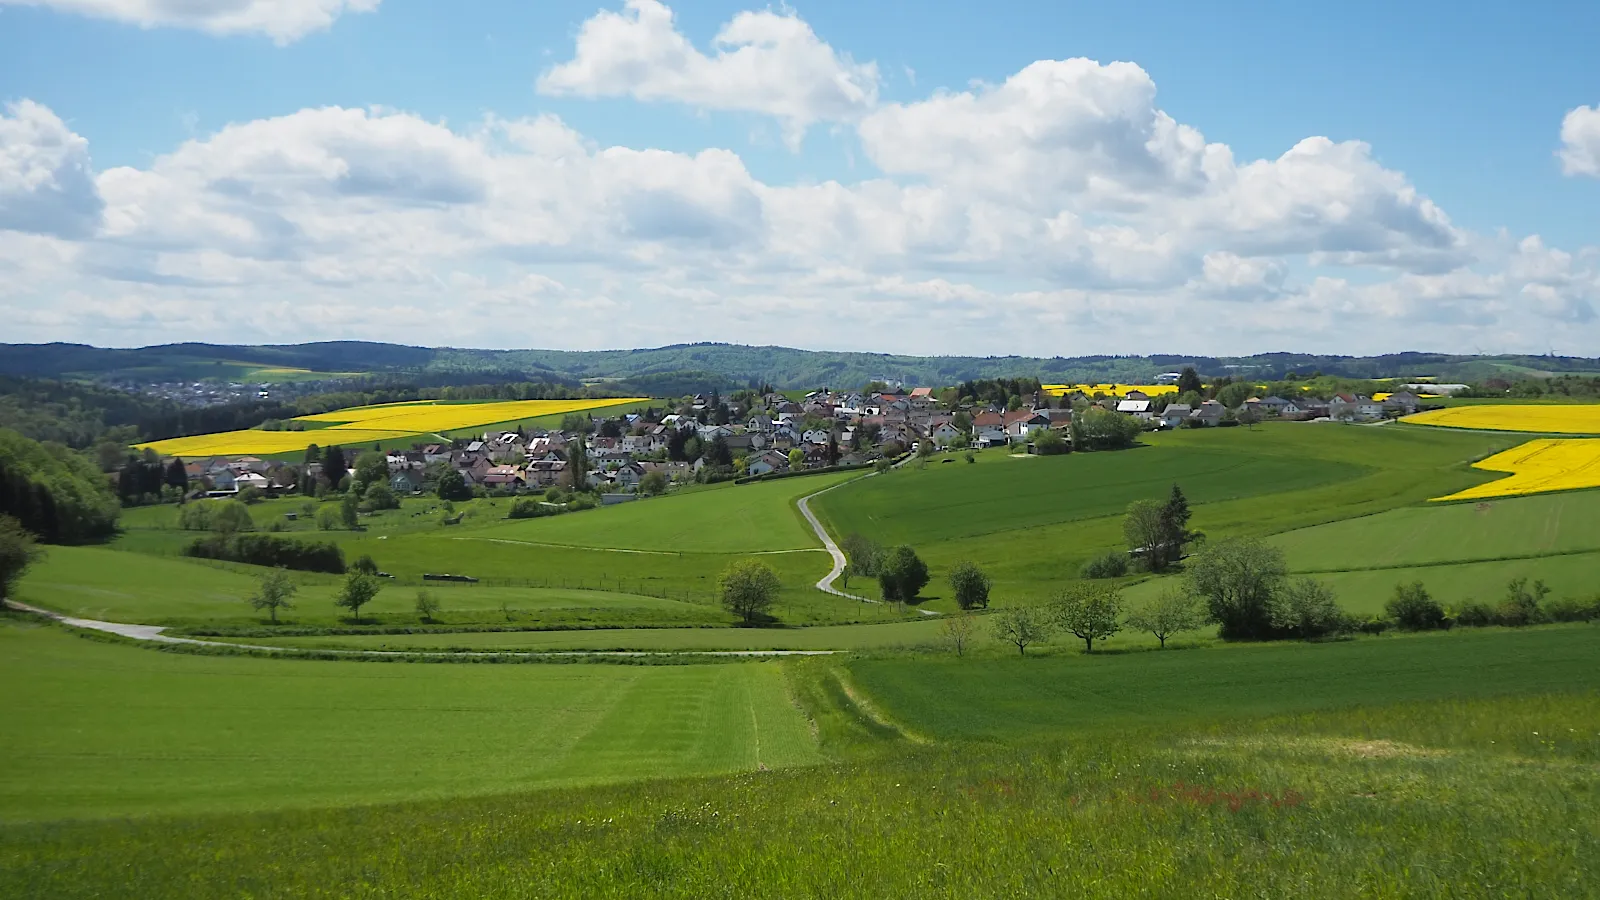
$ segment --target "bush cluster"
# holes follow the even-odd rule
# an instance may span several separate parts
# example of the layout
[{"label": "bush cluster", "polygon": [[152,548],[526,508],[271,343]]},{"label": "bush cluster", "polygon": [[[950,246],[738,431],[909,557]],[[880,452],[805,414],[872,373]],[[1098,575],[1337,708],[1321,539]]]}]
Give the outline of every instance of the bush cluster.
[{"label": "bush cluster", "polygon": [[232,534],[197,538],[183,550],[184,555],[197,558],[221,560],[256,565],[341,574],[346,570],[343,553],[338,545],[330,542],[308,542],[266,534]]},{"label": "bush cluster", "polygon": [[1126,554],[1115,550],[1109,550],[1085,562],[1081,570],[1082,577],[1089,579],[1106,579],[1120,577],[1126,575],[1129,570],[1129,562]]}]

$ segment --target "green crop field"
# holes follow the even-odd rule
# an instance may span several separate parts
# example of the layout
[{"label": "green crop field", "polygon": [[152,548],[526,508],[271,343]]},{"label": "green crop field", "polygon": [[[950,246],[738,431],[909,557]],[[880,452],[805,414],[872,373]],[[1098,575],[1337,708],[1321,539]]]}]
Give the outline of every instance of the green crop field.
[{"label": "green crop field", "polygon": [[[110,621],[179,626],[265,622],[265,617],[246,602],[259,586],[259,568],[143,555],[93,547],[55,547],[30,572],[19,588],[17,600],[81,617]],[[392,624],[420,625],[414,610],[417,590],[426,590],[441,603],[440,625],[490,623],[591,625],[728,624],[732,618],[714,605],[597,590],[440,584],[386,586],[363,612],[363,620]],[[334,625],[348,614],[332,605],[340,578],[312,573],[290,573],[299,588],[293,607],[279,616],[285,624]]]},{"label": "green crop field", "polygon": [[1420,700],[1600,688],[1600,637],[1591,626],[1573,626],[1520,632],[1473,630],[1310,645],[1278,645],[1126,653],[970,660],[861,659],[848,664],[856,683],[896,720],[913,731],[941,739],[974,738],[1004,740],[1112,726],[1205,722],[1234,717],[1270,715],[1367,704],[1379,705]]},{"label": "green crop field", "polygon": [[27,689],[7,691],[0,702],[7,728],[0,730],[0,819],[10,821],[339,805],[523,790],[535,787],[742,770],[817,762],[818,752],[773,663],[685,666],[431,666],[184,656],[87,641],[55,629],[0,624],[0,679]]},{"label": "green crop field", "polygon": [[982,454],[980,464],[931,465],[921,470],[911,468],[826,494],[814,503],[834,532],[870,534],[887,544],[949,540],[1119,514],[1134,500],[1163,495],[1173,482],[1182,484],[1196,504],[1319,485],[1353,478],[1364,472],[1360,466],[1276,457],[1268,458],[1236,450],[1159,445],[1128,451],[1045,457],[1018,457],[992,452]]},{"label": "green crop field", "polygon": [[1292,567],[1299,571],[1339,571],[1365,567],[1389,567],[1464,560],[1483,560],[1600,550],[1600,490],[1469,503],[1406,507],[1381,514],[1288,532],[1271,541],[1284,549]]},{"label": "green crop field", "polygon": [[793,508],[795,499],[860,475],[844,473],[727,486],[658,499],[624,504],[583,514],[510,522],[484,533],[483,537],[581,547],[629,549],[671,552],[746,553],[820,547],[818,539]]},{"label": "green crop field", "polygon": [[[150,676],[139,660],[216,665],[113,647],[136,661],[84,666],[82,653],[64,652],[62,672],[44,661],[75,640],[60,635],[26,659],[48,690],[90,688],[118,676],[128,684],[73,713],[133,735],[96,755],[71,751],[72,778],[58,755],[15,796],[18,766],[3,776],[11,819],[100,816],[167,803],[162,817],[0,826],[0,892],[19,897],[161,896],[224,897],[441,896],[1128,896],[1589,896],[1600,855],[1600,696],[1594,693],[1596,644],[1580,629],[1371,641],[1359,657],[1305,661],[1348,646],[1237,649],[991,663],[853,662],[850,681],[918,733],[949,735],[930,745],[913,744],[849,699],[829,660],[786,664],[829,753],[852,761],[729,776],[367,805],[376,785],[398,772],[401,796],[460,790],[544,764],[523,737],[543,719],[483,712],[549,696],[521,679],[531,668],[224,661],[245,667],[203,689],[262,703],[261,670],[376,670],[368,677],[335,679],[320,692],[268,675],[281,692],[317,698],[286,718],[277,704],[264,717],[301,735],[328,710],[327,689],[357,713],[319,747],[268,732],[242,711],[223,709],[224,730],[184,724],[183,767],[149,753],[181,726],[148,727]],[[374,722],[403,722],[437,699],[451,728],[372,744]],[[660,707],[624,710],[636,727],[620,756],[663,753],[647,732],[668,715]],[[497,682],[479,707],[460,679],[434,689],[390,669]],[[191,813],[129,787],[200,785]],[[1110,688],[1142,677],[1114,666],[1150,661],[1159,677],[1122,703]],[[609,667],[560,667],[558,677],[614,678],[634,673]],[[37,760],[6,734],[8,758],[32,775]],[[326,787],[318,802],[273,788],[304,782]],[[1340,662],[1375,668],[1375,674],[1328,678]],[[1289,689],[1279,686],[1284,668],[1315,672]],[[771,671],[754,664],[693,668],[735,673]],[[787,746],[807,748],[805,727],[790,725]],[[230,745],[280,751],[274,755],[216,753]],[[682,683],[652,699],[683,704]],[[184,679],[168,696],[190,698],[196,679]],[[749,746],[728,768],[751,768]],[[328,808],[359,794],[359,809]],[[301,769],[328,757],[328,770]]]}]

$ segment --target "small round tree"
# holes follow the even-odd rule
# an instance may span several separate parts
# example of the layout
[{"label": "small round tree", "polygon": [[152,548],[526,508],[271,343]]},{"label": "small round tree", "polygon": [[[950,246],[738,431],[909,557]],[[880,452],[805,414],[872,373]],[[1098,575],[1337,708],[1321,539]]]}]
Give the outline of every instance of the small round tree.
[{"label": "small round tree", "polygon": [[724,606],[748,624],[765,615],[775,601],[781,584],[775,572],[767,565],[757,560],[743,560],[734,563],[723,573],[719,581],[719,595]]},{"label": "small round tree", "polygon": [[297,590],[297,586],[283,570],[277,570],[264,575],[256,593],[249,601],[255,610],[268,610],[272,624],[277,624],[278,609],[293,609],[292,599]]},{"label": "small round tree", "polygon": [[334,601],[336,606],[350,610],[353,620],[360,622],[360,608],[373,600],[380,589],[380,584],[376,577],[357,571],[353,571],[347,574],[346,579]]},{"label": "small round tree", "polygon": [[900,545],[887,553],[880,564],[878,574],[883,601],[890,602],[910,603],[916,600],[921,589],[926,586],[930,578],[927,566],[909,545]]},{"label": "small round tree", "polygon": [[980,568],[970,561],[963,561],[956,564],[948,575],[958,606],[964,610],[987,607],[991,584],[990,579]]}]

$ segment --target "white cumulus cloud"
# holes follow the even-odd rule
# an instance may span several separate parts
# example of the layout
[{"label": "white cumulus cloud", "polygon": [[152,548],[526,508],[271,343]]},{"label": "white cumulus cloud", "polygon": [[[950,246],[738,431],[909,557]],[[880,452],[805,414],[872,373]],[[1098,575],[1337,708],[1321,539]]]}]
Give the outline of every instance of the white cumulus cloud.
[{"label": "white cumulus cloud", "polygon": [[627,0],[623,12],[601,11],[583,24],[577,38],[574,57],[545,71],[538,79],[538,89],[545,94],[591,97],[628,96],[645,101],[673,101],[705,109],[762,113],[782,120],[791,146],[799,142],[808,126],[819,121],[849,121],[876,105],[880,76],[875,63],[857,63],[819,39],[809,25],[790,12],[750,11],[737,13],[715,36],[713,54],[702,53],[677,29],[671,10],[658,0]]},{"label": "white cumulus cloud", "polygon": [[378,8],[381,0],[0,0],[0,4],[46,7],[66,12],[130,23],[145,27],[175,27],[193,29],[216,35],[259,34],[270,37],[279,44],[286,44],[331,26],[344,13],[369,12]]},{"label": "white cumulus cloud", "polygon": [[1600,103],[1593,107],[1579,106],[1567,113],[1562,123],[1561,136],[1562,146],[1558,153],[1561,160],[1564,174],[1573,176],[1582,175],[1600,177]]},{"label": "white cumulus cloud", "polygon": [[86,140],[67,127],[51,110],[28,99],[8,105],[0,116],[0,229],[75,238],[91,233],[99,223],[103,203],[97,191]]}]

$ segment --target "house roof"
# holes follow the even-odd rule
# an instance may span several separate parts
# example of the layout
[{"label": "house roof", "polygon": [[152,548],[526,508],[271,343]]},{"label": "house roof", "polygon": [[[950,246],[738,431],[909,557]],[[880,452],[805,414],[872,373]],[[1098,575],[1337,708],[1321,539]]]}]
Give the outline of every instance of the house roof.
[{"label": "house roof", "polygon": [[1187,416],[1193,411],[1191,406],[1187,404],[1170,404],[1165,409],[1163,415],[1168,417],[1179,416]]},{"label": "house roof", "polygon": [[1117,411],[1124,413],[1141,413],[1150,411],[1151,401],[1147,400],[1123,400],[1118,403]]},{"label": "house roof", "polygon": [[931,397],[932,391],[932,387],[919,387],[912,390],[910,396],[914,398],[921,397]]},{"label": "house roof", "polygon": [[992,412],[984,412],[973,417],[973,427],[996,426],[1003,425],[1005,420],[1000,414]]}]

